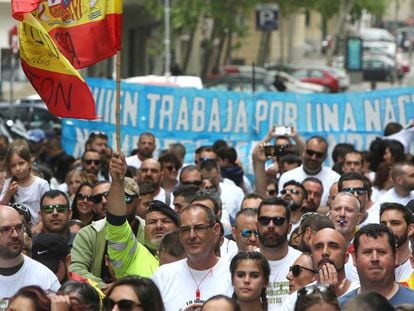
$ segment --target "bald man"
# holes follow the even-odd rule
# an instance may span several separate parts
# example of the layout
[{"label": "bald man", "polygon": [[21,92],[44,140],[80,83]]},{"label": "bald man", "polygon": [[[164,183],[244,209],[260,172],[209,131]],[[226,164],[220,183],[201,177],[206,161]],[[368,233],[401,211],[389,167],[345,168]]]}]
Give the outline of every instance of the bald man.
[{"label": "bald man", "polygon": [[39,285],[42,289],[56,291],[60,288],[60,284],[55,274],[43,265],[32,259],[22,254],[25,229],[20,216],[16,210],[8,206],[0,205],[0,305],[3,305],[5,299],[13,296],[21,287],[29,285]]}]

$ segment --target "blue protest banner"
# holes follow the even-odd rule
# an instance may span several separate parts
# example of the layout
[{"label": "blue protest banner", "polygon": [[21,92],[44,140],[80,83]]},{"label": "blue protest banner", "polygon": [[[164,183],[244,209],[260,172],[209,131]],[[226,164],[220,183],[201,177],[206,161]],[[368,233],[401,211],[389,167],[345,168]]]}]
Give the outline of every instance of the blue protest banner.
[{"label": "blue protest banner", "polygon": [[[342,142],[353,143],[358,150],[368,150],[370,142],[377,136],[381,136],[384,126],[389,122],[394,121],[406,125],[414,116],[414,88],[399,88],[365,92],[333,94],[258,93],[254,94],[167,87],[149,86],[121,83],[121,149],[127,155],[135,148],[140,132],[151,131],[157,137],[157,150],[166,149],[171,142],[182,142],[187,148],[186,162],[192,162],[195,148],[213,143],[216,139],[223,139],[236,148],[246,172],[253,173],[250,159],[251,151],[255,144],[265,136],[273,125],[284,125],[295,126],[299,134],[305,138],[315,135],[321,135],[327,138],[330,146],[329,154],[335,144]],[[108,134],[111,147],[115,145],[115,82],[111,80],[92,78],[87,80],[96,102],[97,114],[102,119],[94,121],[71,119],[63,119],[62,135],[66,152],[76,157],[80,156],[84,149],[84,144],[91,131],[101,131]]]}]

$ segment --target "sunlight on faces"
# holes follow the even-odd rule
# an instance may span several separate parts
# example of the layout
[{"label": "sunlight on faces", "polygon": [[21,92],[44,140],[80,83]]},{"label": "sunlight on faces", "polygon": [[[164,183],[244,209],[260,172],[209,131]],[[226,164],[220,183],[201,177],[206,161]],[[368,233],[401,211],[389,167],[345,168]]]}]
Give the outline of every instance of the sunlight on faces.
[{"label": "sunlight on faces", "polygon": [[85,185],[79,190],[77,201],[78,199],[77,206],[79,214],[85,215],[89,215],[93,213],[93,202],[85,198],[87,197],[91,197],[92,195],[92,188],[86,185]]},{"label": "sunlight on faces", "polygon": [[[107,208],[107,199],[105,196],[101,196],[101,201],[98,203],[94,203],[94,208],[96,213],[100,219],[105,217],[106,216]],[[110,183],[108,182],[109,183],[104,182],[106,183],[101,183],[96,185],[93,189],[93,194],[94,196],[108,192],[110,187]]]},{"label": "sunlight on faces", "polygon": [[[232,234],[237,244],[239,251],[248,251],[250,246],[259,247],[259,238],[254,235],[253,231],[257,231],[257,217],[240,214],[236,219],[236,226],[232,228]],[[251,235],[248,237],[242,237],[241,231],[246,229],[252,231]]]},{"label": "sunlight on faces", "polygon": [[[326,151],[327,147],[325,143],[321,142],[316,139],[312,139],[306,144],[306,148],[303,154],[303,165],[306,170],[311,173],[315,173],[319,171],[325,159]],[[319,157],[318,154],[321,154],[324,156],[320,157]],[[312,153],[316,153],[314,152],[319,153],[310,155]]]},{"label": "sunlight on faces", "polygon": [[[351,188],[365,188],[364,184],[362,180],[346,180],[342,182],[342,189]],[[354,197],[358,199],[359,202],[362,210],[364,210],[368,199],[368,193],[367,191],[363,194],[357,194],[357,192],[355,192],[353,193]]]},{"label": "sunlight on faces", "polygon": [[[272,221],[266,226],[262,225],[258,220],[257,227],[259,232],[259,238],[262,246],[271,248],[275,248],[280,246],[287,242],[287,235],[291,228],[291,224],[285,219],[282,225],[278,226]],[[279,217],[286,218],[286,214],[284,206],[274,205],[263,205],[261,208],[260,215],[258,215],[258,219],[261,217]]]},{"label": "sunlight on faces", "polygon": [[263,288],[267,286],[265,278],[262,269],[260,269],[258,262],[254,260],[241,260],[235,270],[234,275],[232,278],[232,283],[235,292],[239,301],[253,301],[258,299],[261,295]]},{"label": "sunlight on faces", "polygon": [[45,197],[41,203],[42,206],[51,205],[61,205],[66,206],[63,212],[59,212],[55,207],[51,213],[47,213],[41,209],[40,212],[40,216],[42,220],[43,226],[45,232],[49,232],[61,234],[66,234],[69,228],[69,220],[71,217],[71,211],[68,206],[66,198],[62,195],[58,195],[56,198]]}]

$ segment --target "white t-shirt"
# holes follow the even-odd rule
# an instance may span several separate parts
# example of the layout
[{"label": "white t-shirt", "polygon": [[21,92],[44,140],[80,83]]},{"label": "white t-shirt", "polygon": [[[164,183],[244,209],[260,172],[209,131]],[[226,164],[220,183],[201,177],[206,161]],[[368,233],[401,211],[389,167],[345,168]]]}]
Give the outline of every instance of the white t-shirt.
[{"label": "white t-shirt", "polygon": [[333,183],[339,181],[340,175],[327,166],[323,166],[321,170],[318,174],[314,175],[308,175],[304,170],[302,165],[294,169],[286,172],[282,174],[279,180],[279,189],[283,189],[283,184],[288,181],[293,180],[297,181],[301,183],[305,178],[309,177],[313,177],[318,179],[322,182],[323,186],[323,193],[321,201],[320,206],[326,206],[330,187]]},{"label": "white t-shirt", "polygon": [[267,289],[268,311],[278,311],[284,300],[288,296],[289,292],[289,283],[286,277],[289,272],[289,268],[292,264],[301,254],[301,252],[289,246],[287,255],[283,258],[279,260],[273,261],[268,260],[271,270],[269,281],[269,286]]},{"label": "white t-shirt", "polygon": [[126,162],[128,166],[132,166],[138,169],[139,169],[142,163],[142,162],[139,158],[137,154],[130,156],[126,158]]},{"label": "white t-shirt", "polygon": [[229,261],[230,262],[233,257],[239,252],[238,249],[237,244],[236,242],[225,237],[224,238],[223,244],[220,247],[220,257],[223,257],[228,259]]},{"label": "white t-shirt", "polygon": [[404,197],[401,196],[396,192],[394,187],[390,189],[383,195],[378,199],[377,203],[382,204],[380,203],[389,202],[398,203],[404,205],[405,205],[410,201],[414,199],[414,191],[411,191],[408,196]]},{"label": "white t-shirt", "polygon": [[228,182],[222,181],[224,182],[220,182],[220,196],[222,203],[222,209],[227,210],[231,218],[235,219],[235,215],[240,209],[242,201],[244,197],[244,193],[242,189],[234,184]]},{"label": "white t-shirt", "polygon": [[408,279],[413,271],[413,269],[411,265],[411,261],[410,260],[406,260],[405,262],[395,268],[395,280],[396,282],[400,282]]},{"label": "white t-shirt", "polygon": [[[195,270],[190,268],[187,263],[187,259],[183,259],[172,263],[160,266],[154,274],[152,278],[159,289],[165,306],[166,311],[181,311],[185,309],[189,306],[196,303],[202,303],[214,295],[222,294],[231,297],[233,293],[229,268],[229,262],[224,258],[220,258],[216,265],[207,270]],[[200,301],[196,300],[196,296],[197,282],[200,290]]]},{"label": "white t-shirt", "polygon": [[372,187],[371,201],[372,200],[374,202],[378,201],[380,197],[384,195],[385,194],[387,190],[384,189],[380,190],[376,187]]},{"label": "white t-shirt", "polygon": [[356,267],[355,267],[353,262],[353,258],[351,254],[349,254],[349,258],[347,263],[346,263],[344,267],[345,271],[346,278],[352,282],[354,283],[358,283],[359,285],[359,276]]},{"label": "white t-shirt", "polygon": [[[296,291],[292,293],[288,295],[288,296],[283,303],[279,310],[280,311],[294,311],[297,299],[297,291]],[[360,286],[359,282],[352,282],[349,288],[344,294],[339,297],[341,297],[352,291]],[[309,286],[317,283],[315,282],[313,282],[307,285],[308,286]]]},{"label": "white t-shirt", "polygon": [[12,275],[8,276],[0,275],[0,301],[4,298],[9,298],[12,296],[22,287],[30,285],[36,285],[40,286],[44,290],[51,290],[56,291],[60,288],[60,284],[55,274],[44,265],[30,258],[31,257],[24,256],[24,262],[22,266],[19,271]]},{"label": "white t-shirt", "polygon": [[[25,205],[29,208],[31,215],[33,224],[38,224],[38,213],[40,209],[40,199],[43,194],[50,189],[47,181],[39,177],[35,176],[34,180],[32,184],[26,187],[18,186],[18,190],[14,196],[15,200],[15,203],[20,203]],[[7,178],[4,184],[2,192],[0,195],[0,200],[3,198],[11,182],[11,178]]]}]

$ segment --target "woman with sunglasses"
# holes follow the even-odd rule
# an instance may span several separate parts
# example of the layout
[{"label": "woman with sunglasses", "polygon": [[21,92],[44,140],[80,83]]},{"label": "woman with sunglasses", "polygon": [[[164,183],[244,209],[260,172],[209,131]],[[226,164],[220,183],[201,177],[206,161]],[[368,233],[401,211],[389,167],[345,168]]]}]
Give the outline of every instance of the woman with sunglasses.
[{"label": "woman with sunglasses", "polygon": [[87,182],[83,182],[79,187],[75,194],[74,199],[72,205],[72,219],[77,219],[83,222],[84,227],[92,222],[92,221],[97,220],[97,216],[94,210],[93,201],[93,197],[92,193],[93,189],[93,185]]},{"label": "woman with sunglasses", "polygon": [[316,273],[313,268],[313,264],[311,254],[303,253],[294,261],[293,265],[289,268],[289,272],[286,277],[289,282],[289,295],[301,288],[315,281],[316,279],[315,277]]},{"label": "woman with sunglasses", "polygon": [[230,268],[232,283],[234,290],[233,299],[237,301],[242,311],[260,311],[268,309],[266,294],[266,289],[269,283],[270,269],[269,263],[261,253],[257,252],[241,252],[234,256],[230,264]]},{"label": "woman with sunglasses", "polygon": [[[151,279],[134,276],[128,276],[116,280],[109,289],[106,296],[103,301],[103,311],[121,310],[122,311],[136,311],[140,310],[147,311],[163,311],[165,310],[160,293],[156,285]],[[114,309],[116,305],[118,309]]]},{"label": "woman with sunglasses", "polygon": [[324,284],[315,284],[303,288],[298,291],[297,298],[294,311],[340,311],[339,303],[336,295],[334,289],[330,285]]}]

